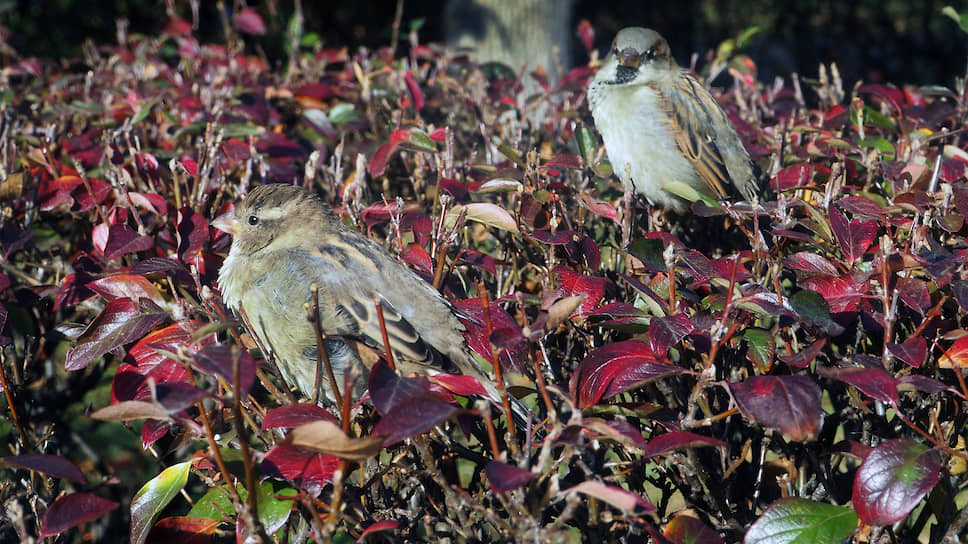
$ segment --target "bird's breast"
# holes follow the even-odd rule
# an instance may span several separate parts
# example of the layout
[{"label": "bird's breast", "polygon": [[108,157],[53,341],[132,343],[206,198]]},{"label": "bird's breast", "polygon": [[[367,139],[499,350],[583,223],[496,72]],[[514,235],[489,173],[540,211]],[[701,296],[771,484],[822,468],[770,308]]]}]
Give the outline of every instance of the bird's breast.
[{"label": "bird's breast", "polygon": [[644,195],[653,204],[679,212],[685,211],[687,205],[683,200],[662,189],[664,185],[677,181],[696,186],[701,183],[693,166],[679,151],[672,130],[672,125],[661,105],[661,97],[655,89],[646,85],[611,85],[603,83],[593,85],[589,92],[590,105],[597,128],[602,135],[606,150],[614,172],[627,187],[634,186],[636,192]]}]

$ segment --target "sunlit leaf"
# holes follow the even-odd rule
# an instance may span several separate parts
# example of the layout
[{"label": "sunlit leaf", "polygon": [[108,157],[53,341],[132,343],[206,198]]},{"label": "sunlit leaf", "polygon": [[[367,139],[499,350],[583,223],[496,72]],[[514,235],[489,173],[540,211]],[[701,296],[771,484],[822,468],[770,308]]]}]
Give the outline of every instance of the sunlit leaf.
[{"label": "sunlit leaf", "polygon": [[132,501],[130,510],[131,516],[130,541],[135,544],[142,544],[145,540],[152,525],[171,500],[182,490],[187,481],[191,466],[191,462],[183,462],[168,467],[144,485],[137,493]]}]

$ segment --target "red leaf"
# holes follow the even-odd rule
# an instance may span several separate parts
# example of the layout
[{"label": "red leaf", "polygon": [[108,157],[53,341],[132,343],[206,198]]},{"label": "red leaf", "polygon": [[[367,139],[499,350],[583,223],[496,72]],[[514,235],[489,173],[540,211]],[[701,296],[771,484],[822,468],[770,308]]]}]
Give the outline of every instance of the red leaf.
[{"label": "red leaf", "polygon": [[886,213],[882,206],[870,199],[862,196],[852,195],[837,200],[835,204],[857,216],[859,215],[876,220],[881,220],[885,217]]},{"label": "red leaf", "polygon": [[325,409],[317,405],[302,403],[297,404],[285,405],[275,409],[266,414],[261,426],[262,430],[277,428],[292,428],[307,423],[320,420],[326,420],[337,424],[336,418]]},{"label": "red leaf", "polygon": [[896,439],[881,444],[869,453],[855,476],[852,496],[854,509],[861,520],[870,525],[889,526],[905,518],[938,481],[943,458],[939,452],[915,441],[904,439]]},{"label": "red leaf", "polygon": [[223,171],[228,171],[233,169],[239,162],[247,160],[250,156],[250,148],[249,144],[240,140],[235,138],[231,138],[223,142],[219,147],[220,155]]},{"label": "red leaf", "polygon": [[866,394],[877,400],[892,403],[897,400],[897,390],[894,378],[881,368],[849,367],[820,367],[817,372],[823,376],[842,381],[856,387]]},{"label": "red leaf", "polygon": [[177,221],[177,227],[178,255],[182,262],[187,264],[192,262],[209,238],[209,229],[205,218],[200,214],[195,212],[191,207],[185,206],[178,212]]},{"label": "red leaf", "polygon": [[590,53],[594,47],[594,39],[595,33],[592,24],[586,19],[582,19],[577,27],[577,33],[587,53]]},{"label": "red leaf", "polygon": [[261,16],[254,10],[250,8],[244,8],[236,13],[233,17],[233,26],[242,33],[259,36],[265,35],[266,31],[266,26]]},{"label": "red leaf", "polygon": [[771,185],[774,191],[780,192],[799,187],[807,186],[811,183],[813,175],[813,168],[807,164],[798,164],[785,168],[778,172],[776,177],[771,181]]},{"label": "red leaf", "polygon": [[920,336],[914,336],[899,344],[888,342],[887,347],[890,353],[906,364],[918,369],[925,360],[927,353],[927,344],[925,339]]},{"label": "red leaf", "polygon": [[920,279],[913,277],[898,277],[896,285],[896,291],[903,302],[922,316],[931,304],[931,298],[927,283]]},{"label": "red leaf", "polygon": [[804,368],[810,365],[816,357],[822,350],[826,343],[826,339],[821,339],[814,342],[799,352],[787,356],[783,355],[778,356],[778,359],[791,366],[798,368]]},{"label": "red leaf", "polygon": [[783,264],[789,268],[822,274],[830,276],[837,276],[839,273],[835,265],[823,256],[813,253],[804,251],[796,253],[783,259]]},{"label": "red leaf", "polygon": [[7,463],[25,469],[43,473],[54,477],[68,480],[80,484],[85,484],[86,480],[83,474],[77,466],[69,460],[63,457],[55,455],[35,454],[24,454],[0,458]]},{"label": "red leaf", "polygon": [[308,492],[313,496],[318,496],[324,485],[332,480],[333,475],[339,466],[341,460],[337,457],[322,454],[308,448],[281,444],[272,448],[263,459],[260,468],[263,473],[273,478],[291,481]]},{"label": "red leaf", "polygon": [[687,514],[685,515],[676,515],[666,526],[662,534],[673,543],[678,544],[694,543],[713,544],[721,544],[725,543],[718,533],[693,516]]},{"label": "red leaf", "polygon": [[845,259],[851,265],[865,254],[877,234],[877,223],[873,221],[863,221],[855,219],[848,222],[843,213],[835,207],[831,205],[829,212],[831,227],[838,240],[838,244]]},{"label": "red leaf", "polygon": [[440,423],[450,418],[458,411],[458,407],[434,398],[422,397],[416,397],[396,406],[384,415],[378,424],[374,427],[372,434],[376,436],[385,436],[383,446],[390,446],[407,438],[427,432]]},{"label": "red leaf", "polygon": [[433,274],[433,263],[431,258],[423,246],[415,242],[408,244],[401,254],[401,259],[405,262],[411,265],[418,270],[428,274]]},{"label": "red leaf", "polygon": [[493,345],[499,349],[499,357],[502,367],[521,368],[526,362],[527,352],[529,344],[523,335],[522,329],[514,319],[502,306],[493,303],[489,305],[489,311],[492,328],[492,336],[488,338],[486,325],[487,317],[484,311],[482,298],[476,298],[457,301],[454,306],[467,318],[462,320],[467,328],[464,334],[470,348],[480,355],[486,360],[490,361],[492,357],[491,350]]},{"label": "red leaf", "polygon": [[465,375],[445,374],[436,374],[428,377],[429,381],[434,384],[438,384],[451,393],[462,396],[472,396],[476,395],[485,397],[489,396],[487,390],[483,387],[478,379],[472,376]]},{"label": "red leaf", "polygon": [[576,313],[576,317],[583,318],[596,308],[604,296],[605,290],[608,283],[607,279],[600,277],[583,276],[571,269],[560,265],[554,271],[558,279],[559,288],[554,291],[554,297],[581,295],[586,295]]},{"label": "red leaf", "polygon": [[205,373],[220,376],[231,386],[234,379],[234,367],[237,362],[239,366],[241,391],[236,393],[244,397],[252,387],[256,374],[256,364],[254,359],[247,351],[222,344],[210,344],[194,355],[193,360],[193,366]]},{"label": "red leaf", "polygon": [[801,287],[817,292],[826,300],[832,313],[853,312],[858,310],[859,304],[866,291],[866,283],[859,285],[848,275],[840,277],[823,277],[817,276],[800,281]]},{"label": "red leaf", "polygon": [[695,448],[700,447],[714,447],[725,448],[726,444],[720,440],[692,433],[679,431],[675,431],[656,436],[649,440],[646,449],[646,457],[652,457],[664,454],[670,451]]},{"label": "red leaf", "polygon": [[563,153],[556,156],[542,166],[542,168],[555,168],[580,169],[584,168],[584,165],[580,155],[572,153]]},{"label": "red leaf", "polygon": [[591,196],[584,192],[579,195],[582,203],[586,207],[591,211],[596,214],[611,220],[617,223],[618,221],[616,208],[612,205],[606,202],[597,201]]},{"label": "red leaf", "polygon": [[195,321],[180,321],[154,331],[145,336],[129,349],[127,357],[135,362],[139,371],[146,372],[163,362],[170,359],[158,350],[174,353],[185,352],[194,353],[199,350],[198,344],[192,340],[192,328],[201,324]]},{"label": "red leaf", "polygon": [[59,534],[66,530],[79,524],[99,517],[119,507],[118,503],[97,496],[89,493],[74,493],[59,497],[45,512],[40,535],[43,538]]},{"label": "red leaf", "polygon": [[400,143],[392,140],[380,146],[368,163],[368,171],[372,177],[379,177],[384,174],[390,157],[395,151]]},{"label": "red leaf", "polygon": [[649,335],[652,352],[656,354],[663,354],[667,352],[669,347],[677,343],[693,331],[693,327],[688,317],[683,314],[677,314],[672,316],[662,317],[653,317],[650,322]]},{"label": "red leaf", "polygon": [[942,368],[964,368],[968,367],[968,336],[962,336],[953,343],[939,359],[939,366]]},{"label": "red leaf", "polygon": [[656,511],[656,507],[647,500],[636,494],[619,487],[609,485],[593,480],[587,480],[565,491],[565,493],[580,492],[589,496],[594,497],[623,511],[634,514],[650,513]]},{"label": "red leaf", "polygon": [[424,96],[419,86],[413,76],[411,71],[407,70],[404,75],[404,80],[409,93],[413,102],[415,111],[419,112],[424,106]]},{"label": "red leaf", "polygon": [[744,415],[765,426],[778,429],[795,441],[804,442],[814,440],[819,433],[822,415],[820,387],[810,378],[801,374],[791,376],[756,376],[740,383],[729,383],[729,388],[739,408]]},{"label": "red leaf", "polygon": [[151,399],[151,393],[148,385],[149,379],[157,384],[171,382],[179,382],[188,383],[189,376],[183,365],[179,362],[165,358],[159,363],[142,367],[123,363],[116,372],[112,381],[111,398],[112,404],[124,401]]},{"label": "red leaf", "polygon": [[153,238],[146,235],[142,236],[132,229],[122,224],[116,224],[109,227],[107,242],[103,248],[103,252],[105,259],[110,260],[116,259],[127,254],[142,251],[146,251],[152,249],[155,243]]},{"label": "red leaf", "polygon": [[128,298],[135,302],[145,298],[156,304],[163,304],[164,302],[158,290],[143,276],[126,274],[119,274],[114,276],[105,277],[86,284],[89,289],[110,301],[120,298]]},{"label": "red leaf", "polygon": [[411,399],[433,395],[427,376],[402,377],[398,375],[381,359],[371,369],[368,384],[371,400],[378,413],[384,416],[401,404],[407,404]]},{"label": "red leaf", "polygon": [[492,489],[500,494],[520,488],[527,484],[538,476],[536,473],[505,463],[497,461],[492,461],[487,464],[485,469],[488,481]]},{"label": "red leaf", "polygon": [[65,363],[66,370],[73,371],[85,368],[96,359],[113,350],[139,339],[162,323],[168,317],[164,312],[145,311],[128,298],[120,298],[109,302],[101,312],[81,335],[75,347],[68,350]]},{"label": "red leaf", "polygon": [[378,532],[385,531],[395,531],[401,527],[401,523],[394,520],[386,520],[374,523],[366,528],[360,535],[360,538],[356,541],[359,543],[366,541],[365,536]]},{"label": "red leaf", "polygon": [[659,363],[648,345],[639,341],[629,340],[604,345],[591,352],[580,364],[570,382],[569,389],[581,409],[595,405],[603,398],[609,398],[634,387],[669,375],[684,372],[681,368],[671,365]]},{"label": "red leaf", "polygon": [[165,544],[175,542],[179,544],[209,544],[221,520],[215,519],[177,516],[160,519],[152,526],[144,544]]}]

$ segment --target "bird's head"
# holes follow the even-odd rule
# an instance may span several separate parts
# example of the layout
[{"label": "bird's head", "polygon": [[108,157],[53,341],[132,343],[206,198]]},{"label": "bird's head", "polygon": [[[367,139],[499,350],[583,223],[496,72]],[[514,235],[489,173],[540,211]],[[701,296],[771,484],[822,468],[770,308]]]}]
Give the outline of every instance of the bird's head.
[{"label": "bird's head", "polygon": [[646,84],[665,77],[673,77],[677,71],[677,66],[671,55],[669,45],[662,36],[653,30],[640,27],[629,27],[621,30],[616,36],[598,74],[596,80],[618,85],[633,84]]},{"label": "bird's head", "polygon": [[241,255],[252,255],[274,244],[286,247],[296,247],[314,241],[310,239],[322,229],[333,228],[338,220],[329,207],[314,193],[301,187],[282,184],[268,184],[255,187],[234,210],[219,217],[212,222],[212,226],[233,236],[231,253]]}]

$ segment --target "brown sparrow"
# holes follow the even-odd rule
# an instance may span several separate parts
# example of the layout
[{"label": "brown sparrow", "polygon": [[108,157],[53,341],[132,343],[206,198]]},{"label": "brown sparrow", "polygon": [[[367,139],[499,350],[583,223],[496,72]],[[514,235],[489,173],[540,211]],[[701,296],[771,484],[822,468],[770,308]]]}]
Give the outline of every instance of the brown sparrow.
[{"label": "brown sparrow", "polygon": [[630,26],[617,33],[609,52],[588,89],[589,104],[597,127],[601,134],[614,172],[622,181],[629,192],[643,194],[652,205],[681,214],[689,208],[689,201],[663,189],[665,185],[677,181],[688,185],[697,191],[715,198],[724,199],[731,185],[746,199],[753,200],[758,189],[749,156],[725,114],[716,101],[697,79],[677,65],[664,38],[653,30]]},{"label": "brown sparrow", "polygon": [[[219,272],[218,285],[225,302],[235,313],[243,309],[255,336],[274,357],[284,380],[307,396],[313,397],[317,362],[317,341],[313,323],[307,319],[307,304],[312,304],[310,285],[317,284],[321,330],[326,336],[324,346],[341,388],[345,369],[357,364],[362,378],[353,384],[355,394],[364,391],[367,370],[352,346],[355,341],[386,350],[376,308],[377,300],[383,309],[386,329],[398,371],[430,374],[455,370],[479,379],[492,398],[500,402],[494,382],[487,378],[463,338],[465,328],[456,309],[433,287],[389,255],[383,247],[344,225],[321,198],[304,188],[280,184],[272,184],[255,187],[240,205],[211,224],[234,236],[230,251]],[[334,398],[330,391],[323,391],[319,398]]]}]

